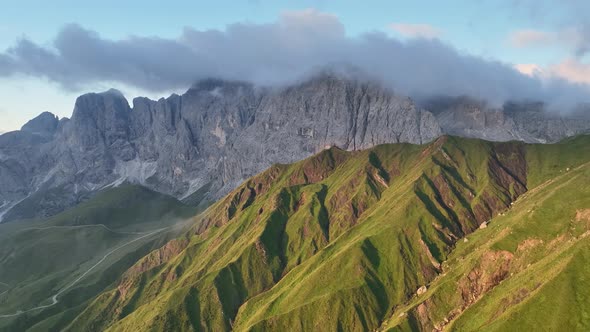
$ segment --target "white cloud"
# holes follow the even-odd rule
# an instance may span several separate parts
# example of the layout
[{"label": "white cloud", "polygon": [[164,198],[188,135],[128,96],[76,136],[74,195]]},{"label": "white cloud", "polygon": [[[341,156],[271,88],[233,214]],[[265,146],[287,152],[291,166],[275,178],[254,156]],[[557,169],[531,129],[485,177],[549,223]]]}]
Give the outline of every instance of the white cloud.
[{"label": "white cloud", "polygon": [[514,65],[514,68],[526,75],[544,80],[559,79],[565,80],[569,82],[583,84],[590,84],[590,64],[579,60],[575,58],[567,58],[559,62],[544,67],[537,64],[518,64]]},{"label": "white cloud", "polygon": [[590,64],[586,63],[574,58],[568,58],[557,64],[550,67],[550,72],[554,75],[566,79],[571,82],[582,83],[590,84]]},{"label": "white cloud", "polygon": [[554,33],[531,29],[526,29],[522,30],[518,30],[513,32],[509,35],[509,40],[512,46],[520,48],[533,47],[546,46],[549,44],[554,44],[557,39]]},{"label": "white cloud", "polygon": [[405,37],[412,38],[421,38],[432,39],[439,38],[442,34],[441,30],[431,25],[427,24],[398,23],[390,23],[390,28]]},{"label": "white cloud", "polygon": [[532,77],[537,76],[542,72],[542,68],[539,65],[535,64],[528,63],[526,64],[518,64],[514,65],[514,68],[523,74],[527,75]]},{"label": "white cloud", "polygon": [[[548,32],[548,36],[553,46],[567,47],[573,56],[577,57],[581,57],[587,54],[590,50],[590,1],[586,0],[511,0],[512,9],[525,9],[525,13],[528,12],[530,17],[535,22],[541,26],[553,26],[552,32]],[[532,41],[536,41],[534,37]]]},{"label": "white cloud", "polygon": [[569,52],[578,56],[584,55],[586,51],[587,37],[582,29],[578,27],[568,27],[553,31],[546,31],[531,29],[524,29],[511,32],[508,37],[508,41],[513,47],[520,48],[561,48],[566,50]]},{"label": "white cloud", "polygon": [[[354,37],[347,35],[344,26],[337,16],[310,9],[302,11],[287,12],[280,16],[276,22],[263,24],[243,23],[231,24],[224,29],[202,30],[186,28],[178,38],[166,38],[134,36],[116,40],[102,37],[98,33],[76,25],[68,25],[59,32],[51,46],[23,39],[0,55],[0,76],[7,80],[19,75],[47,80],[72,91],[106,82],[150,91],[154,93],[184,89],[200,79],[213,77],[226,79],[251,81],[260,84],[284,84],[293,82],[326,67],[337,70],[353,68],[402,94],[413,96],[454,95],[468,95],[497,103],[510,99],[537,99],[547,101],[562,96],[567,89],[571,103],[590,100],[589,89],[559,81],[557,87],[533,76],[524,75],[510,65],[466,54],[437,39],[429,38],[411,38],[400,40],[382,32],[373,32]],[[398,29],[408,36],[435,36],[438,30],[429,26],[396,23]],[[40,107],[29,107],[38,113]]]}]

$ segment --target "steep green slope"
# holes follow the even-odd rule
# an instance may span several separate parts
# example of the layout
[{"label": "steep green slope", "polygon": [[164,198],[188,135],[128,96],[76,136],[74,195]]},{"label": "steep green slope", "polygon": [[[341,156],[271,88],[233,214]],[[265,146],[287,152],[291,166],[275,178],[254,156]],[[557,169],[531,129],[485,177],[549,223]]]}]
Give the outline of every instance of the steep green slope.
[{"label": "steep green slope", "polygon": [[[245,183],[206,211],[188,233],[144,257],[121,277],[116,287],[98,296],[69,326],[70,330],[101,330],[126,331],[149,330],[371,330],[375,329],[430,330],[435,327],[469,330],[485,327],[529,326],[536,309],[524,305],[517,299],[494,299],[495,287],[501,280],[514,280],[516,286],[534,279],[541,283],[536,289],[547,289],[547,296],[572,280],[583,280],[588,276],[582,268],[587,254],[576,245],[560,246],[552,243],[571,227],[577,211],[587,205],[590,194],[578,186],[588,186],[585,163],[590,162],[590,137],[582,136],[554,145],[528,145],[516,142],[501,143],[446,137],[422,146],[405,144],[385,145],[364,151],[347,152],[334,148],[292,165],[276,165]],[[515,258],[519,247],[529,247],[536,239],[543,242],[547,250],[531,250],[527,259]],[[546,276],[535,272],[540,261],[553,266]],[[562,301],[572,296],[585,296],[583,291],[572,288]],[[530,211],[540,211],[537,219],[522,219]],[[503,308],[515,307],[497,315],[494,311],[499,302]],[[553,246],[557,246],[571,260],[562,260]],[[585,308],[574,317],[583,321]],[[536,269],[516,269],[529,264]],[[566,182],[559,190],[551,185]],[[584,234],[583,229],[575,228],[577,236]],[[479,317],[480,311],[493,313]]]},{"label": "steep green slope", "polygon": [[584,331],[590,329],[590,268],[590,162],[578,166],[562,169],[561,175],[546,181],[521,197],[507,212],[493,219],[489,226],[467,237],[467,241],[460,241],[443,266],[443,273],[430,285],[428,291],[397,308],[383,326],[383,330],[426,330],[439,329],[465,331],[547,330]]},{"label": "steep green slope", "polygon": [[138,186],[125,185],[99,193],[90,200],[67,211],[45,220],[30,220],[0,225],[0,281],[4,287],[0,296],[0,330],[13,331],[23,330],[39,324],[39,330],[58,329],[69,322],[84,306],[86,302],[101,292],[138,259],[179,234],[180,230],[172,227],[195,213],[195,209],[187,207],[170,197],[159,194]]}]

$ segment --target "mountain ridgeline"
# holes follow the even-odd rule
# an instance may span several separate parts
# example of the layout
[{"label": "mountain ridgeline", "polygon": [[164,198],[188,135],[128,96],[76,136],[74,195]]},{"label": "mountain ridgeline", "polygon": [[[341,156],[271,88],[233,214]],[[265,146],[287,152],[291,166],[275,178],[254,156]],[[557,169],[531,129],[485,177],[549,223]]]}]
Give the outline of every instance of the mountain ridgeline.
[{"label": "mountain ridgeline", "polygon": [[109,290],[99,295],[65,326],[55,322],[52,328],[73,331],[162,331],[240,331],[255,330],[297,331],[382,330],[398,331],[467,330],[529,330],[539,326],[561,327],[566,330],[587,330],[589,326],[590,224],[590,136],[580,136],[555,144],[495,143],[481,140],[443,136],[425,145],[387,144],[360,151],[345,151],[335,146],[294,164],[276,164],[242,184],[197,217],[190,230],[136,262]]},{"label": "mountain ridgeline", "polygon": [[239,185],[242,181],[276,163],[288,163],[303,159],[330,146],[337,146],[344,150],[366,149],[379,144],[405,142],[418,144],[429,142],[444,133],[495,140],[522,140],[528,142],[553,142],[568,136],[585,132],[590,128],[590,119],[574,114],[567,118],[544,112],[542,104],[510,104],[501,109],[490,109],[484,104],[465,98],[432,99],[419,107],[409,98],[398,95],[377,83],[328,74],[322,74],[306,81],[282,88],[265,88],[242,82],[231,82],[211,79],[197,83],[181,96],[175,95],[155,101],[145,98],[134,98],[132,108],[118,90],[87,94],[77,98],[71,119],[60,119],[47,112],[29,122],[20,130],[0,135],[0,218],[4,221],[50,216],[87,199],[102,189],[126,182],[136,183],[196,205],[203,200],[214,201]]}]

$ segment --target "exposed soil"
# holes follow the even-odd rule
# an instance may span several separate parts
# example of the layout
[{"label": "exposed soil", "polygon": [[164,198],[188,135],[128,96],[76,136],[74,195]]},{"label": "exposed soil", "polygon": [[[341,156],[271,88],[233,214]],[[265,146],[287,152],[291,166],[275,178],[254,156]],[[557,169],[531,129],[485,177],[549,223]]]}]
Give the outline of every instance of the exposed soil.
[{"label": "exposed soil", "polygon": [[[144,272],[166,263],[179,254],[187,247],[189,241],[186,239],[173,239],[157,250],[153,251],[125,272],[122,280],[117,288],[122,299],[124,300],[128,291],[135,282],[136,277],[140,275]],[[167,279],[175,279],[177,276],[175,271],[173,275],[168,275]]]},{"label": "exposed soil", "polygon": [[510,271],[509,269],[514,256],[513,254],[507,251],[489,251],[484,253],[478,264],[464,277],[458,282],[458,290],[461,294],[463,302],[463,308],[466,308],[475,302],[487,292],[493,288],[509,276]]},{"label": "exposed soil", "polygon": [[590,209],[583,209],[581,210],[577,210],[576,213],[576,221],[581,221],[585,220],[586,221],[590,221]]}]

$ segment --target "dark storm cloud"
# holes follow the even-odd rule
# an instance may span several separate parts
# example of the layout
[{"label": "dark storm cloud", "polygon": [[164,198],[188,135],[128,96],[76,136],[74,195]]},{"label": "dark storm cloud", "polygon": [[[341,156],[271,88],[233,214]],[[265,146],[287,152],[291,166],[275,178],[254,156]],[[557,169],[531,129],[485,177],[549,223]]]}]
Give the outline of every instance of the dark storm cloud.
[{"label": "dark storm cloud", "polygon": [[555,80],[539,80],[519,73],[509,65],[463,54],[450,46],[436,40],[416,39],[402,42],[383,33],[376,32],[353,38],[346,35],[344,27],[336,16],[311,10],[284,13],[275,24],[232,24],[224,30],[198,30],[187,28],[178,39],[135,37],[115,41],[102,38],[96,33],[75,25],[66,26],[57,36],[51,48],[40,46],[29,40],[21,40],[13,47],[0,54],[0,75],[25,74],[38,77],[45,77],[70,89],[76,89],[86,84],[99,81],[115,81],[154,91],[186,87],[197,80],[206,77],[247,80],[262,84],[281,84],[291,82],[322,68],[353,68],[369,76],[380,80],[402,93],[421,96],[438,95],[469,95],[499,102],[509,99],[540,99],[555,103],[560,101],[577,102],[587,98],[586,87]]}]

